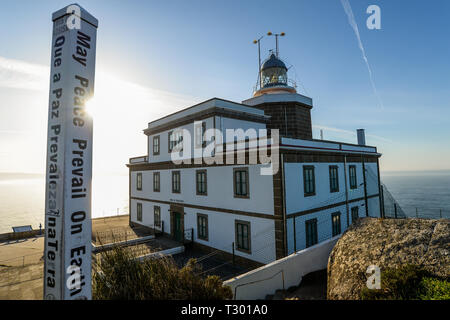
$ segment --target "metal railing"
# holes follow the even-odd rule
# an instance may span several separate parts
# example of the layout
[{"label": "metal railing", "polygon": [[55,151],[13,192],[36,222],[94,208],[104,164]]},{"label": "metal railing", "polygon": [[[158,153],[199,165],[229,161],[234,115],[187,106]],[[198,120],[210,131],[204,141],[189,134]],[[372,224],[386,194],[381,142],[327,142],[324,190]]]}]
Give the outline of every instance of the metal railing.
[{"label": "metal railing", "polygon": [[114,229],[110,230],[101,232],[97,232],[92,235],[92,241],[96,243],[108,244],[109,243],[120,242],[138,238],[138,237],[134,231],[130,230],[117,229]]},{"label": "metal railing", "polygon": [[285,289],[285,283],[284,274],[284,270],[282,269],[271,276],[271,277],[263,279],[253,281],[237,285],[234,289],[234,298],[232,299],[236,300],[237,293],[237,289],[244,286],[253,284],[273,279],[274,277],[281,273],[282,275],[282,287],[284,291]]},{"label": "metal railing", "polygon": [[44,261],[44,253],[42,252],[26,255],[3,260],[0,260],[0,267],[23,267],[27,265],[30,265],[39,263]]},{"label": "metal railing", "polygon": [[383,183],[381,183],[381,189],[382,209],[383,217],[388,218],[405,218],[407,217],[405,213],[401,207]]},{"label": "metal railing", "polygon": [[185,229],[183,232],[183,243],[192,243],[194,240],[194,228],[188,228],[190,229]]},{"label": "metal railing", "polygon": [[382,206],[383,216],[386,218],[395,218],[399,219],[408,218],[435,219],[450,218],[450,210],[442,208],[419,207],[415,206],[407,206],[401,207],[399,204],[388,190],[384,184],[381,184],[382,188],[381,187],[382,193],[381,192],[382,200]]}]

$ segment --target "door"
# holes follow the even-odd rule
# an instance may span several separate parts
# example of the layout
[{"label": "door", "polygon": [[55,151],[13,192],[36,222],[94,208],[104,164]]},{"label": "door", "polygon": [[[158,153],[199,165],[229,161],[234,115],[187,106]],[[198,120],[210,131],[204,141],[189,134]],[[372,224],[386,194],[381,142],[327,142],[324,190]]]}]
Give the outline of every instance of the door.
[{"label": "door", "polygon": [[179,212],[175,212],[174,215],[174,232],[175,240],[178,241],[182,241],[182,233],[183,231],[181,227],[181,215]]}]

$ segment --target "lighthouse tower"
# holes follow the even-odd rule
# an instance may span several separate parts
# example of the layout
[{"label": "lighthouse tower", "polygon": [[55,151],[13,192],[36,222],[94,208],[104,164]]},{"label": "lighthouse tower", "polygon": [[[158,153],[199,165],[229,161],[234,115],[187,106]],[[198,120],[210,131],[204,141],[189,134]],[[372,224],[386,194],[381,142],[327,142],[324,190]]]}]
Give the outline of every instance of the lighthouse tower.
[{"label": "lighthouse tower", "polygon": [[285,64],[278,56],[278,45],[275,53],[271,52],[269,56],[260,66],[258,82],[252,98],[244,101],[241,103],[264,110],[265,114],[271,116],[271,121],[267,124],[268,129],[278,129],[281,136],[300,139],[312,139],[311,110],[313,106],[312,99],[303,95],[297,93],[295,86],[288,85],[289,81],[287,73],[288,69]]}]

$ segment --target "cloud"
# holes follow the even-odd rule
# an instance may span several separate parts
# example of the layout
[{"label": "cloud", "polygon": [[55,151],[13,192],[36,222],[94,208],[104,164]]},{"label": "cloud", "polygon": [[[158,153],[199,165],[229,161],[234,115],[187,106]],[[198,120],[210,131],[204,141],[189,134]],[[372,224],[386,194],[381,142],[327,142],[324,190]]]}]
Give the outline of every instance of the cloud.
[{"label": "cloud", "polygon": [[363,44],[362,43],[358,27],[351,8],[350,4],[348,0],[341,0],[341,3],[348,18],[348,21],[354,32],[358,42],[359,47],[361,51],[363,59],[364,60],[367,67],[369,73],[369,77],[371,84],[372,88],[381,108],[384,109],[384,105],[378,93],[373,77],[372,70],[368,61]]},{"label": "cloud", "polygon": [[5,58],[0,56],[0,87],[31,90],[42,91],[48,89],[49,75],[50,70],[48,66],[30,63],[18,60]]}]

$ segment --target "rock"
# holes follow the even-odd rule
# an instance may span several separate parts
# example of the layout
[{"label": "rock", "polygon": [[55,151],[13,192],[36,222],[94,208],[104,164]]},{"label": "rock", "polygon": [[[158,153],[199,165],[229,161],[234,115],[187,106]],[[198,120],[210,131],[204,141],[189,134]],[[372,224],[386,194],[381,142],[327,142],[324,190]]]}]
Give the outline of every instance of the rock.
[{"label": "rock", "polygon": [[284,290],[276,290],[274,296],[273,295],[273,300],[284,300],[285,296],[286,295]]},{"label": "rock", "polygon": [[435,275],[442,277],[450,277],[450,219],[430,220],[412,218],[406,219],[392,219],[364,218],[358,220],[352,225],[347,230],[338,241],[330,254],[327,270],[327,299],[359,299],[360,290],[366,285],[367,278],[371,275],[365,272],[371,264],[380,267],[382,277],[384,268],[395,268],[408,264],[421,266]]}]

